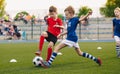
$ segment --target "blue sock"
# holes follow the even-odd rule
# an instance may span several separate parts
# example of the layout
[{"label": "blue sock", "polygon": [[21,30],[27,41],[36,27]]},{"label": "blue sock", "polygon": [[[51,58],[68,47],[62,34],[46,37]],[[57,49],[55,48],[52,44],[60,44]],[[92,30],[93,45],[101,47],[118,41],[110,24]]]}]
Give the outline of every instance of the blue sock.
[{"label": "blue sock", "polygon": [[116,49],[117,57],[120,56],[120,46],[116,45]]},{"label": "blue sock", "polygon": [[82,56],[90,59],[96,62],[97,62],[97,58],[95,57],[90,54],[83,52]]},{"label": "blue sock", "polygon": [[50,66],[56,57],[57,55],[57,53],[53,52],[51,56],[49,61],[48,62],[48,63]]}]

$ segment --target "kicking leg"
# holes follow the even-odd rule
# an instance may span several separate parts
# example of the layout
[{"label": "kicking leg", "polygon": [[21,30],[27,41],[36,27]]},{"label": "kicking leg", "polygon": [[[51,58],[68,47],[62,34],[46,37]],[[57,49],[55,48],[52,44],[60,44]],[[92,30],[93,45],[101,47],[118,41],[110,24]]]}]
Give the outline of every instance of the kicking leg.
[{"label": "kicking leg", "polygon": [[97,58],[88,53],[83,52],[79,49],[81,48],[75,48],[76,51],[79,56],[82,56],[90,59],[94,61],[100,65],[103,63],[101,61],[100,58]]},{"label": "kicking leg", "polygon": [[46,68],[50,67],[55,58],[56,58],[57,54],[59,51],[60,50],[65,47],[68,46],[62,43],[61,43],[59,44],[55,47],[54,51],[51,56],[49,60],[47,61],[49,62],[40,61],[42,62],[42,66],[45,68]]}]

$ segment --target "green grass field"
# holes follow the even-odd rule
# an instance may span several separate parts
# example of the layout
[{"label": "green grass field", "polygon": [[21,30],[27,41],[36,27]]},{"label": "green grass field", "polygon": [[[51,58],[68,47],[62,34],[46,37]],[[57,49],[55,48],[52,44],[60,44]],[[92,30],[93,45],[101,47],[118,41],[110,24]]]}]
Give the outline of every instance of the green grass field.
[{"label": "green grass field", "polygon": [[[101,58],[103,63],[102,66],[99,66],[94,62],[89,59],[84,58],[77,55],[73,48],[71,48],[67,47],[60,51],[64,54],[61,56],[57,56],[57,57],[53,63],[50,69],[45,69],[41,67],[35,67],[32,62],[33,58],[35,57],[34,53],[37,49],[38,45],[37,43],[8,43],[0,44],[0,74],[120,74],[120,59],[116,58],[115,47],[115,43],[113,42],[99,42],[101,43],[93,42],[81,42],[80,44],[81,50],[89,53],[93,55]],[[46,55],[46,51],[47,43],[45,43],[43,51],[42,56],[45,60]],[[19,62],[15,63],[10,63],[9,61],[14,58]],[[98,50],[97,47],[100,46],[102,47],[102,50]]]}]

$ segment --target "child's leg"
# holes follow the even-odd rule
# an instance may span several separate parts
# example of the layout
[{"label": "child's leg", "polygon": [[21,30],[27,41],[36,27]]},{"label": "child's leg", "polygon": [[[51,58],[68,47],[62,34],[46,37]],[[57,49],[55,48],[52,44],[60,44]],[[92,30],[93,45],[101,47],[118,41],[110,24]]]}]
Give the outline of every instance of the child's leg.
[{"label": "child's leg", "polygon": [[88,53],[83,52],[79,49],[81,48],[77,48],[75,49],[78,55],[81,56],[88,58],[94,61],[100,65],[101,65],[102,61],[101,63],[101,60]]},{"label": "child's leg", "polygon": [[120,42],[116,42],[116,49],[117,57],[120,58]]},{"label": "child's leg", "polygon": [[51,56],[48,62],[49,65],[51,65],[55,58],[56,58],[57,54],[59,51],[60,50],[65,47],[68,46],[62,43],[61,43],[59,44],[55,47],[54,51]]},{"label": "child's leg", "polygon": [[47,55],[46,61],[48,61],[49,60],[52,53],[52,49],[54,45],[54,43],[53,42],[49,42],[48,46]]},{"label": "child's leg", "polygon": [[114,38],[116,42],[116,49],[117,57],[119,57],[120,59],[120,37],[116,36],[114,36]]},{"label": "child's leg", "polygon": [[44,42],[44,36],[41,35],[39,41],[39,50],[42,51],[42,49]]},{"label": "child's leg", "polygon": [[49,37],[48,36],[47,32],[43,32],[40,37],[39,42],[39,51],[35,52],[36,55],[41,55],[42,50],[44,42],[45,37]]}]

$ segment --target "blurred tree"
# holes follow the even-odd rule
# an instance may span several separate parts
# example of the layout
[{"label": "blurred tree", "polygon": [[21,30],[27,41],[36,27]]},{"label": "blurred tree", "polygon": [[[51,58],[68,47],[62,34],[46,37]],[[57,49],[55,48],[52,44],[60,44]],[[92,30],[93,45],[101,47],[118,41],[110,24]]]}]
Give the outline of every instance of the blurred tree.
[{"label": "blurred tree", "polygon": [[29,13],[25,11],[20,11],[22,12],[17,13],[14,19],[17,20],[18,19],[20,14],[22,14],[24,16],[25,15],[29,15]]},{"label": "blurred tree", "polygon": [[104,5],[106,6],[101,7],[100,10],[100,14],[106,17],[114,17],[115,15],[114,14],[114,10],[116,7],[120,7],[120,0],[107,0],[106,4]]},{"label": "blurred tree", "polygon": [[58,17],[63,20],[63,15],[62,14],[58,14]]},{"label": "blurred tree", "polygon": [[5,13],[5,9],[6,3],[5,5],[5,0],[0,0],[0,17],[2,17]]},{"label": "blurred tree", "polygon": [[78,13],[78,17],[80,17],[82,15],[86,15],[90,9],[92,12],[92,9],[87,7],[88,6],[84,6],[80,8]]},{"label": "blurred tree", "polygon": [[62,21],[63,23],[65,20],[65,16],[64,18],[63,14],[58,14],[58,16]]}]

